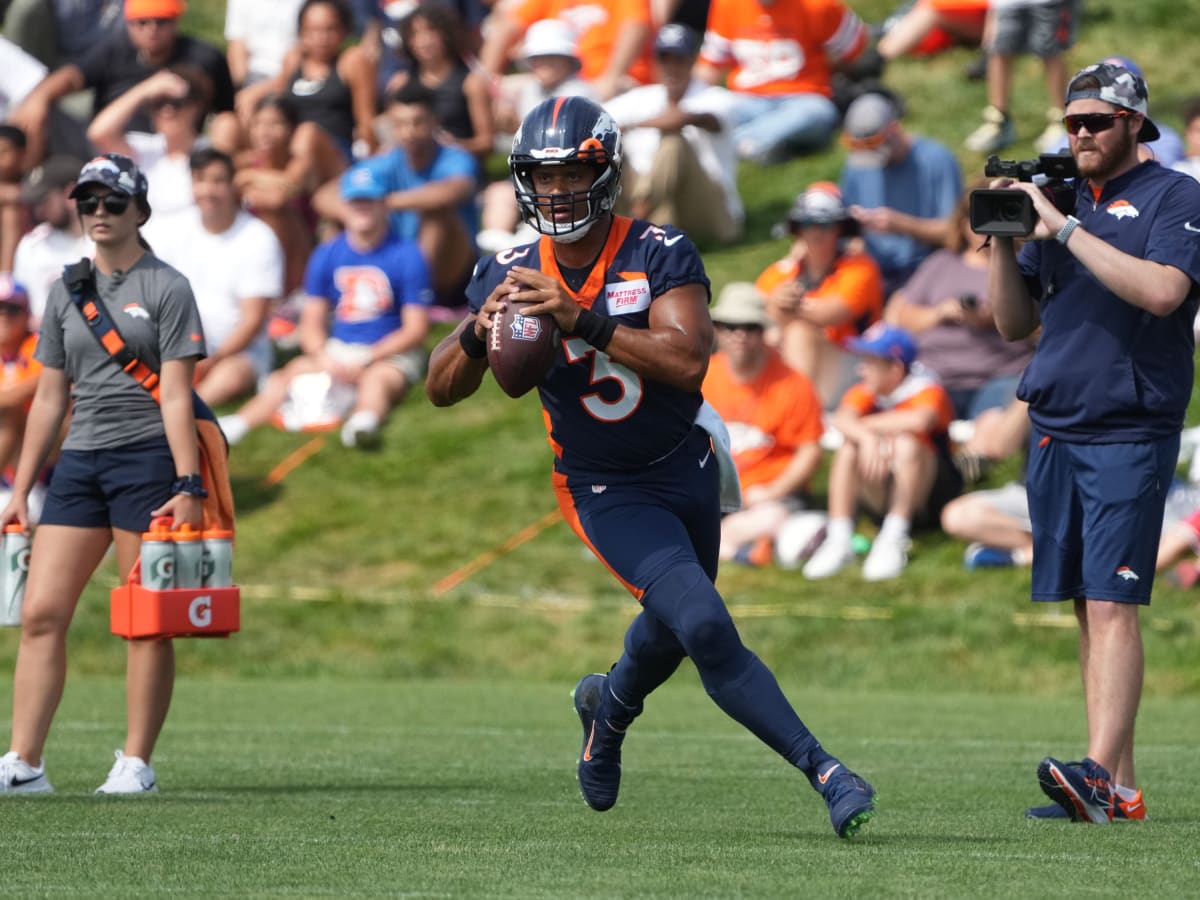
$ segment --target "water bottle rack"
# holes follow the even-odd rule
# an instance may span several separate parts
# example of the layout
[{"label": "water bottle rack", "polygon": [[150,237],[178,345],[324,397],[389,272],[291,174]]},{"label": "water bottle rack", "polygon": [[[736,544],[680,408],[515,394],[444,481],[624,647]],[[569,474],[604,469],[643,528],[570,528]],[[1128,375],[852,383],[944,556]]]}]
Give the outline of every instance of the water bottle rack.
[{"label": "water bottle rack", "polygon": [[240,590],[237,586],[225,587],[180,588],[155,591],[140,584],[140,561],[134,565],[127,584],[112,589],[110,597],[110,631],[127,639],[186,637],[226,637],[240,629]]}]

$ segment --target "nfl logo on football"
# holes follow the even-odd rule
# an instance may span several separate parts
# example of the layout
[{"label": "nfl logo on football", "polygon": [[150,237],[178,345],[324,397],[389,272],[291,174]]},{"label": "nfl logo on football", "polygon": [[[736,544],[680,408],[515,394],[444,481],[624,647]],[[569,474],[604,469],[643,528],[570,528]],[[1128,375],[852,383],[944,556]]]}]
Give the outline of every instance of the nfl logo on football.
[{"label": "nfl logo on football", "polygon": [[525,316],[517,314],[511,323],[512,335],[513,340],[537,341],[541,333],[541,322],[535,317]]}]

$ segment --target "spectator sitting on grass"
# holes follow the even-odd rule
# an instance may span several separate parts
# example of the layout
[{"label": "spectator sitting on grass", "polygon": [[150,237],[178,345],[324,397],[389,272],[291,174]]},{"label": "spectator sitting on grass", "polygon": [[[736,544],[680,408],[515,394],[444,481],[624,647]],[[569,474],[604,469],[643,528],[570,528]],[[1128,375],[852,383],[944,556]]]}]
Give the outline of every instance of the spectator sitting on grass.
[{"label": "spectator sitting on grass", "polygon": [[875,514],[887,514],[863,566],[863,577],[871,582],[897,577],[906,565],[913,521],[936,521],[943,505],[961,490],[961,479],[951,460],[947,430],[953,414],[949,397],[936,380],[913,367],[918,351],[907,331],[879,322],[858,338],[849,339],[846,346],[860,356],[859,370],[862,380],[847,392],[833,418],[833,424],[845,439],[834,455],[829,474],[829,518],[825,539],[802,570],[808,580],[833,576],[854,561],[853,537],[855,513],[860,500]]},{"label": "spectator sitting on grass", "polygon": [[346,232],[319,246],[310,261],[306,279],[306,296],[298,329],[302,354],[269,377],[262,391],[235,414],[221,418],[221,426],[231,444],[239,442],[250,429],[269,422],[287,398],[291,387],[299,377],[316,373],[356,389],[353,409],[340,431],[343,445],[370,448],[378,445],[380,428],[395,405],[424,374],[428,358],[423,345],[428,333],[428,309],[431,298],[428,271],[416,245],[390,230],[385,202],[387,187],[373,169],[361,163],[347,171],[341,180],[341,193],[346,215]]}]

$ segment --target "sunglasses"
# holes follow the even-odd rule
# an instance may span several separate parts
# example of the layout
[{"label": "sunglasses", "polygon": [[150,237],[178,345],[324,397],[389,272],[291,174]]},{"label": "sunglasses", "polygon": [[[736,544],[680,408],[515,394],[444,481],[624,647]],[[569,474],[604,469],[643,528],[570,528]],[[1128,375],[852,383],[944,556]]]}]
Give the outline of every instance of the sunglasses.
[{"label": "sunglasses", "polygon": [[714,323],[717,330],[728,332],[741,332],[749,334],[757,334],[764,332],[764,326],[758,324],[728,323],[719,323]]},{"label": "sunglasses", "polygon": [[101,197],[95,194],[86,195],[77,199],[75,203],[80,214],[87,215],[94,215],[102,203],[107,213],[116,216],[121,215],[128,209],[131,199],[128,195],[110,193]]},{"label": "sunglasses", "polygon": [[172,98],[159,98],[148,104],[149,111],[156,112],[168,108],[177,111],[181,109],[188,102],[188,98]]},{"label": "sunglasses", "polygon": [[1090,134],[1095,134],[1111,129],[1116,120],[1133,116],[1135,113],[1125,110],[1114,113],[1094,113],[1065,115],[1062,120],[1062,124],[1071,135],[1078,135],[1081,129],[1086,128]]}]

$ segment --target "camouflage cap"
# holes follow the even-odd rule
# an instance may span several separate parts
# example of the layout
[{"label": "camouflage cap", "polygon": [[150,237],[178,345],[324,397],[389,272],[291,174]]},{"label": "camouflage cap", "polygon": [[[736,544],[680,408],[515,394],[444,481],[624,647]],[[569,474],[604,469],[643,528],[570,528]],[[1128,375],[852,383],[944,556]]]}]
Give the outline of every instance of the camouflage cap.
[{"label": "camouflage cap", "polygon": [[126,156],[114,153],[108,153],[96,157],[86,163],[80,171],[74,188],[69,196],[74,198],[80,195],[89,184],[100,184],[110,188],[113,192],[132,196],[145,195],[149,187],[145,176],[133,160]]},{"label": "camouflage cap", "polygon": [[[1138,74],[1127,67],[1110,62],[1103,62],[1083,68],[1073,76],[1068,86],[1065,103],[1069,105],[1072,101],[1084,99],[1097,99],[1144,116],[1144,121],[1138,135],[1138,141],[1151,142],[1161,137],[1159,131],[1148,115],[1148,90],[1145,80]],[[1097,87],[1078,84],[1089,77],[1099,83]]]}]

